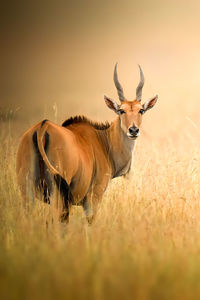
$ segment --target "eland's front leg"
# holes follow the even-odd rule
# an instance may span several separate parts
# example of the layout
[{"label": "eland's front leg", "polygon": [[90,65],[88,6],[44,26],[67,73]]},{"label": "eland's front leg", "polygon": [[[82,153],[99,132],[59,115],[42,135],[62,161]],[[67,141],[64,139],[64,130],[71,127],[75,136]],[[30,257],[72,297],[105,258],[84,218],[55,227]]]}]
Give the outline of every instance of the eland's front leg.
[{"label": "eland's front leg", "polygon": [[94,211],[92,203],[92,201],[87,198],[89,197],[85,197],[82,205],[83,207],[84,212],[89,225],[91,225],[94,218]]}]

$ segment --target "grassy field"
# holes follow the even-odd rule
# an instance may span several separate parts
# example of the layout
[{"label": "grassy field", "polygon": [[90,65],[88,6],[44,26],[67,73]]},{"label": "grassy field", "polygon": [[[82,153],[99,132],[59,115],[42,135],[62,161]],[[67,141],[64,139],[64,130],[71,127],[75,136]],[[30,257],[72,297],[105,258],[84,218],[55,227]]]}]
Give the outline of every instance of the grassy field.
[{"label": "grassy field", "polygon": [[200,299],[200,189],[199,125],[194,111],[193,118],[186,118],[187,107],[183,107],[178,117],[169,110],[170,118],[165,120],[164,113],[158,119],[158,114],[150,112],[144,125],[143,134],[139,139],[134,156],[134,162],[129,178],[120,178],[112,181],[103,198],[97,218],[92,226],[88,228],[82,209],[74,206],[68,226],[57,222],[51,223],[52,215],[56,213],[49,206],[37,201],[35,207],[28,212],[23,209],[21,197],[16,183],[15,166],[15,158],[19,135],[23,130],[19,120],[15,120],[10,115],[2,119],[0,127],[0,166],[1,170],[0,187],[0,299],[142,299]]}]

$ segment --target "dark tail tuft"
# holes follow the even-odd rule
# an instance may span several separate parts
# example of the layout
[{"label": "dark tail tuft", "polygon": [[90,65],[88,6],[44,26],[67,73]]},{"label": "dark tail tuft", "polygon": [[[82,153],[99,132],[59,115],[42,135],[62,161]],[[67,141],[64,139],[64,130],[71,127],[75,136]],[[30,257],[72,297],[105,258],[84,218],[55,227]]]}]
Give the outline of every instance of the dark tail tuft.
[{"label": "dark tail tuft", "polygon": [[[35,131],[32,138],[33,140],[33,144],[37,155],[35,163],[35,187],[41,189],[42,193],[43,191],[44,202],[46,203],[50,203],[50,201],[49,197],[52,191],[52,184],[50,176],[48,171],[46,165],[45,165],[39,150],[37,140],[37,132]],[[46,152],[47,151],[49,144],[49,135],[46,131],[45,136],[45,144],[44,148]]]}]

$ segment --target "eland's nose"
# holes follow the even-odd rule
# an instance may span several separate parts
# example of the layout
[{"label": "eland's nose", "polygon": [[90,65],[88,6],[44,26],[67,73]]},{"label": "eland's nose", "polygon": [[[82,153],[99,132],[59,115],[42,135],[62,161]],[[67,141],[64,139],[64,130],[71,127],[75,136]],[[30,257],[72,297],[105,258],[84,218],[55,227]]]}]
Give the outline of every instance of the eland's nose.
[{"label": "eland's nose", "polygon": [[138,128],[135,126],[129,128],[129,133],[133,136],[137,136],[139,132],[139,128]]}]

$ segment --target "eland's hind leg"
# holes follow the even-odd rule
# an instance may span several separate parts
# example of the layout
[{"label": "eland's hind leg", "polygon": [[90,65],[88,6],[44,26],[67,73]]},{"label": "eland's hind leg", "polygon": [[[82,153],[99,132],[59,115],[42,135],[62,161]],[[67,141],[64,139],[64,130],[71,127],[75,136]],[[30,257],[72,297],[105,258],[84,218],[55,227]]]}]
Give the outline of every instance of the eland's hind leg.
[{"label": "eland's hind leg", "polygon": [[29,207],[31,203],[33,207],[34,206],[35,192],[35,188],[33,182],[34,182],[32,177],[29,171],[25,170],[22,168],[17,175],[18,182],[22,198],[24,208],[29,208]]},{"label": "eland's hind leg", "polygon": [[30,131],[30,132],[24,135],[19,145],[16,160],[16,172],[18,184],[20,189],[23,200],[23,203],[25,207],[29,206],[31,202],[34,204],[35,192],[35,171],[36,153],[34,149],[32,138],[32,131]]}]

